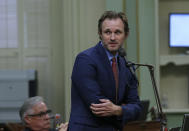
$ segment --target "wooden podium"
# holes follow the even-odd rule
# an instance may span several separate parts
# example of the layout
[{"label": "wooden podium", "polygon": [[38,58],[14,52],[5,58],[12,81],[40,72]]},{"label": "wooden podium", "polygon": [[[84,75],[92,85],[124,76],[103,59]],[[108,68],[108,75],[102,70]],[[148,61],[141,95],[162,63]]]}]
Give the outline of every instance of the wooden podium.
[{"label": "wooden podium", "polygon": [[123,129],[123,131],[160,131],[161,129],[161,125],[160,121],[133,121],[135,122],[131,122],[125,125]]}]

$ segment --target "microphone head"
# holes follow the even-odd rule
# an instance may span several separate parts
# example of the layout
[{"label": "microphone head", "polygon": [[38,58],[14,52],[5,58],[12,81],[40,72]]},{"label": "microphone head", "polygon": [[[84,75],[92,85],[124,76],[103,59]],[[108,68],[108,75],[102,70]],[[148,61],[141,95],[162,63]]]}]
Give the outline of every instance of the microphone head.
[{"label": "microphone head", "polygon": [[135,65],[135,64],[129,61],[126,63],[127,68],[128,67],[130,67]]},{"label": "microphone head", "polygon": [[126,52],[125,52],[124,48],[121,47],[118,51],[118,52],[121,57],[125,57],[126,56]]}]

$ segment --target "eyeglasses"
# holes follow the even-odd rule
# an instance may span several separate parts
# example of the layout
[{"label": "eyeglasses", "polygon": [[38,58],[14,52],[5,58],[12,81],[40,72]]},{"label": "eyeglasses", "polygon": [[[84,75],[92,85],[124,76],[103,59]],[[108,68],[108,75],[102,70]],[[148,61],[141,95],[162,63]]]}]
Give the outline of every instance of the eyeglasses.
[{"label": "eyeglasses", "polygon": [[36,117],[42,117],[46,115],[51,113],[53,111],[49,109],[50,110],[44,111],[46,112],[41,112],[37,114],[31,114],[27,116]]}]

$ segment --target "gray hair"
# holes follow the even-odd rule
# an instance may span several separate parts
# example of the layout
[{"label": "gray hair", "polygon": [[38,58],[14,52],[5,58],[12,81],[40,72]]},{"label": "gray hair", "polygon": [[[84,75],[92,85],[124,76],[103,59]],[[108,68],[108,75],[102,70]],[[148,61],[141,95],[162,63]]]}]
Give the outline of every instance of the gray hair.
[{"label": "gray hair", "polygon": [[44,99],[43,98],[39,96],[34,96],[36,97],[32,97],[28,99],[27,99],[21,107],[19,111],[19,113],[21,120],[23,124],[26,124],[25,119],[24,119],[27,114],[32,114],[33,112],[32,108],[37,104],[41,102],[44,102]]}]

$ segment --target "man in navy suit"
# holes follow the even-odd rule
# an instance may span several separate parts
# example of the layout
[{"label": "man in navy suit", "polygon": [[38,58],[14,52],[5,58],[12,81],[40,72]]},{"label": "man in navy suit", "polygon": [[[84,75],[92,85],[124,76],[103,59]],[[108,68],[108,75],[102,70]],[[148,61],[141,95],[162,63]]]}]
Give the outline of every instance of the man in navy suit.
[{"label": "man in navy suit", "polygon": [[[140,102],[137,90],[138,83],[135,77],[130,70],[126,65],[125,59],[119,56],[118,51],[120,49],[128,35],[129,31],[128,22],[125,14],[121,12],[117,13],[113,11],[106,11],[101,17],[98,22],[98,30],[99,36],[101,41],[97,45],[78,54],[75,61],[72,74],[71,104],[71,111],[69,125],[69,130],[72,131],[121,131],[124,125],[129,121],[135,120],[141,112]],[[117,75],[114,75],[113,67],[113,63],[116,63],[115,69]]]}]

